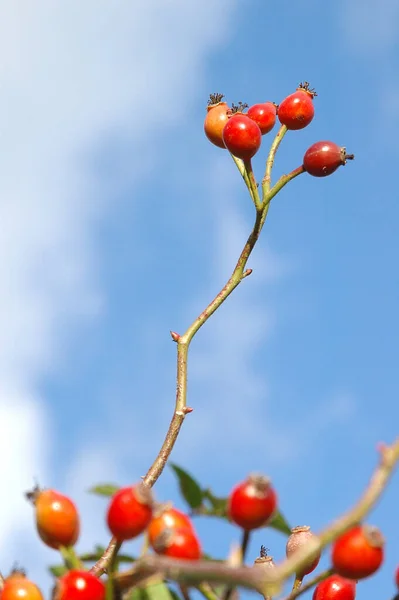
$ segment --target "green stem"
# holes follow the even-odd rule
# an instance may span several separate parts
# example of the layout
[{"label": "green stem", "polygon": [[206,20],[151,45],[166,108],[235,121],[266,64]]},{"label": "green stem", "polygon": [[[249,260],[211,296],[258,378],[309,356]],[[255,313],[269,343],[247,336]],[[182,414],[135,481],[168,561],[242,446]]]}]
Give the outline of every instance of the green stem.
[{"label": "green stem", "polygon": [[200,583],[197,587],[198,591],[207,599],[205,600],[219,600],[219,598],[212,588],[208,583],[204,582],[205,583]]},{"label": "green stem", "polygon": [[255,205],[257,211],[260,211],[262,208],[261,202],[258,190],[258,187],[253,170],[251,160],[247,160],[249,161],[244,161],[244,166],[247,177],[248,183],[246,182],[252,199]]},{"label": "green stem", "polygon": [[303,579],[303,577],[298,577],[300,576],[296,575],[292,589],[292,592],[296,592],[299,591],[302,585]]},{"label": "green stem", "polygon": [[281,125],[281,126],[274,139],[270,148],[269,154],[266,163],[265,174],[262,183],[262,202],[264,203],[271,186],[271,174],[273,166],[276,153],[279,146],[287,131],[286,125]]},{"label": "green stem", "polygon": [[246,556],[250,540],[250,531],[244,530],[242,535],[241,548],[242,556],[242,560],[244,563]]},{"label": "green stem", "polygon": [[295,600],[299,596],[306,592],[328,577],[334,573],[334,568],[329,568],[316,576],[310,580],[304,585],[296,589],[294,586],[292,592],[283,600]]},{"label": "green stem", "polygon": [[245,162],[231,154],[231,156],[237,167],[244,181],[257,210],[260,210],[261,204],[258,189],[252,168],[251,161]]},{"label": "green stem", "polygon": [[63,559],[65,566],[69,569],[83,569],[84,567],[81,561],[75,551],[75,549],[71,546],[67,547],[63,546],[59,546],[59,551]]},{"label": "green stem", "polygon": [[281,176],[274,186],[270,189],[266,196],[264,196],[263,204],[262,219],[262,228],[266,218],[269,208],[271,201],[284,186],[296,177],[305,172],[304,167],[301,165],[286,175]]},{"label": "green stem", "polygon": [[156,458],[144,478],[144,483],[153,487],[163,470],[177,438],[185,417],[188,411],[186,402],[187,390],[187,365],[189,345],[194,336],[198,331],[249,273],[251,271],[244,271],[249,257],[258,239],[265,220],[262,212],[257,211],[254,226],[240,255],[232,275],[221,290],[200,315],[196,318],[183,335],[179,336],[177,340],[177,380],[175,410],[163,444]]}]

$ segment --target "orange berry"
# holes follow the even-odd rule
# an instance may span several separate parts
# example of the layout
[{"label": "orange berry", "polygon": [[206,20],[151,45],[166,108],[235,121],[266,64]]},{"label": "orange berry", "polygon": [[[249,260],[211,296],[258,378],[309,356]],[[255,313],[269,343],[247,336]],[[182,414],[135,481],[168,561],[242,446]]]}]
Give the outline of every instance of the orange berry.
[{"label": "orange berry", "polygon": [[61,546],[71,546],[75,544],[79,536],[80,528],[80,524],[79,515],[76,506],[70,498],[54,490],[49,489],[41,490],[37,487],[33,491],[28,493],[27,497],[31,500],[35,507],[36,525],[40,537],[45,544],[52,548],[57,549]]},{"label": "orange berry", "polygon": [[0,594],[1,600],[44,600],[43,596],[37,585],[27,578],[24,572],[20,570],[15,570],[4,580],[4,586]]}]

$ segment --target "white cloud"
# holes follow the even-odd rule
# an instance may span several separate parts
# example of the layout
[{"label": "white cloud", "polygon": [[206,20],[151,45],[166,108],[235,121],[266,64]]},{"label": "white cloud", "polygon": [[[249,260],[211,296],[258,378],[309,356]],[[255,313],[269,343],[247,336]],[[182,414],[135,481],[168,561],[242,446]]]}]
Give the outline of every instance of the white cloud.
[{"label": "white cloud", "polygon": [[[26,522],[27,507],[19,501],[20,489],[25,489],[29,477],[46,472],[46,452],[52,441],[45,432],[51,429],[37,386],[59,361],[66,336],[78,317],[96,316],[103,305],[97,284],[94,239],[96,222],[103,216],[107,206],[88,165],[90,152],[109,137],[129,143],[131,152],[124,155],[117,174],[125,178],[137,177],[152,165],[159,148],[153,144],[161,133],[189,110],[190,99],[203,74],[204,60],[214,47],[226,40],[237,3],[231,1],[190,3],[183,0],[138,2],[72,1],[65,4],[42,0],[33,4],[24,0],[4,0],[0,6],[0,219],[2,229],[0,240],[0,409],[2,428],[0,445],[3,469],[7,460],[6,478],[3,483],[8,492],[0,496],[1,531],[0,558],[9,560],[10,532]],[[179,110],[175,110],[177,97],[182,97]]]}]

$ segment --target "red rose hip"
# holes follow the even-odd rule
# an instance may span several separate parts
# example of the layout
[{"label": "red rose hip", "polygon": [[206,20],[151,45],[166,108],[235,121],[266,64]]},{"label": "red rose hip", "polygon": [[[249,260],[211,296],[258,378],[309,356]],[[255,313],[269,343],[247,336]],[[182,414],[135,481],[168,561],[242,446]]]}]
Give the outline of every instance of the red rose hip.
[{"label": "red rose hip", "polygon": [[247,114],[251,119],[257,123],[261,131],[262,135],[269,133],[273,128],[275,124],[276,120],[276,115],[277,111],[276,106],[273,102],[266,102],[264,103],[259,103],[252,106],[248,109]]},{"label": "red rose hip", "polygon": [[340,575],[349,579],[357,580],[365,578],[376,572],[382,564],[384,557],[384,539],[378,528],[366,525],[359,525],[354,527],[345,533],[336,540],[332,547],[332,564],[335,571]]},{"label": "red rose hip", "polygon": [[313,595],[312,600],[355,600],[356,594],[356,585],[355,581],[344,578],[339,575],[334,574],[319,583],[315,589]]},{"label": "red rose hip", "polygon": [[105,600],[106,594],[105,584],[93,574],[87,571],[79,570],[71,570],[61,577],[56,584],[53,596],[54,600]]},{"label": "red rose hip", "polygon": [[196,560],[200,559],[202,552],[200,543],[198,537],[192,529],[182,528],[173,529],[171,528],[166,528],[154,540],[152,545],[156,553],[172,558],[190,560]]},{"label": "red rose hip", "polygon": [[223,140],[226,147],[231,154],[246,161],[251,159],[260,148],[262,135],[259,126],[250,118],[246,115],[241,113],[234,113],[228,120],[223,130]]},{"label": "red rose hip", "polygon": [[286,126],[288,130],[299,130],[307,126],[312,120],[314,116],[314,110],[313,99],[316,94],[315,91],[309,88],[309,84],[306,82],[300,85],[294,93],[288,96],[282,101],[278,107],[277,114],[281,124]]},{"label": "red rose hip", "polygon": [[354,160],[354,154],[347,154],[345,148],[339,146],[333,142],[327,141],[319,141],[309,147],[304,156],[303,161],[303,168],[311,175],[317,177],[325,177],[335,172],[341,165],[345,165],[348,160]]},{"label": "red rose hip", "polygon": [[193,524],[188,515],[171,506],[167,506],[160,507],[156,510],[148,527],[148,536],[150,544],[152,545],[156,539],[166,529],[188,529],[194,532]]},{"label": "red rose hip", "polygon": [[107,515],[107,522],[112,535],[120,541],[131,539],[141,534],[147,527],[151,521],[153,509],[153,501],[151,489],[142,483],[132,486],[123,488],[117,491],[111,499]]},{"label": "red rose hip", "polygon": [[277,509],[277,496],[271,484],[270,479],[262,475],[250,475],[246,480],[236,486],[232,491],[228,499],[228,515],[231,520],[243,529],[248,531],[254,529],[264,526],[274,515]]}]

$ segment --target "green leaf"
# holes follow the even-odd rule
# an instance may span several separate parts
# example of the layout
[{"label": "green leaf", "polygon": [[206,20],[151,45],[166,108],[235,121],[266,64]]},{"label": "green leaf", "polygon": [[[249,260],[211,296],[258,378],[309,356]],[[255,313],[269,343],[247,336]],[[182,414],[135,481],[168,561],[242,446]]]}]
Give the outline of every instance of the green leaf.
[{"label": "green leaf", "polygon": [[48,567],[49,571],[57,578],[65,574],[68,570],[66,566],[62,564],[58,565],[53,565]]},{"label": "green leaf", "polygon": [[183,497],[191,508],[195,509],[201,506],[203,498],[203,492],[200,486],[196,480],[188,473],[175,464],[171,463],[169,464],[175,473],[178,479],[180,491]]},{"label": "green leaf", "polygon": [[209,488],[203,492],[203,497],[209,502],[211,506],[211,510],[207,510],[206,514],[216,516],[227,518],[227,504],[228,498],[218,497],[213,494]]},{"label": "green leaf", "polygon": [[284,534],[289,535],[291,534],[291,528],[284,516],[283,516],[281,512],[278,512],[268,524],[267,526],[277,530]]},{"label": "green leaf", "polygon": [[120,488],[120,487],[115,484],[109,483],[105,483],[103,484],[99,484],[95,486],[94,486],[88,490],[89,492],[97,495],[109,497],[115,494]]},{"label": "green leaf", "polygon": [[132,589],[130,593],[126,596],[126,600],[175,600],[177,594],[173,593],[163,581],[155,582],[144,587],[137,587]]}]

